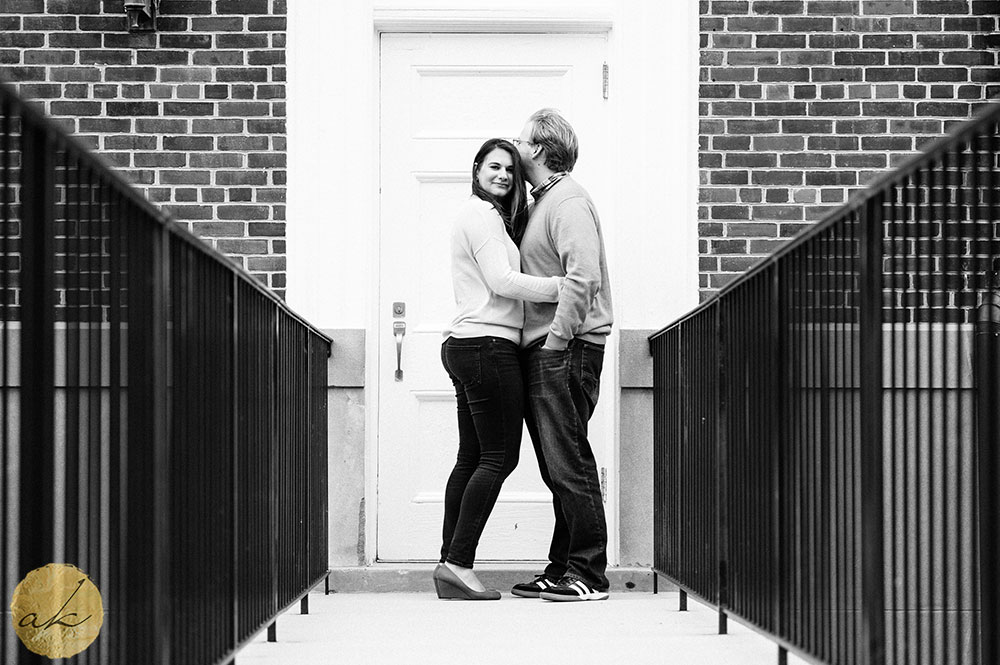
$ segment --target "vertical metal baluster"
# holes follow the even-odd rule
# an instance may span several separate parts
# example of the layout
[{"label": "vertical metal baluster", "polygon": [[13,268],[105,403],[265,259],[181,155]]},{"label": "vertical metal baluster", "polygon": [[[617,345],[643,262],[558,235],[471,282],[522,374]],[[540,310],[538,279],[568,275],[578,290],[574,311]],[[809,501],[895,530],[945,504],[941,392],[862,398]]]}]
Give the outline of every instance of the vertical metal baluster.
[{"label": "vertical metal baluster", "polygon": [[843,560],[840,555],[839,520],[839,401],[839,336],[840,300],[843,292],[839,277],[839,230],[834,228],[829,231],[827,241],[825,278],[827,282],[826,309],[824,328],[826,387],[827,396],[824,400],[824,409],[827,413],[826,435],[828,442],[824,456],[826,467],[826,507],[824,513],[828,522],[826,529],[827,537],[826,555],[828,563],[826,599],[827,648],[829,661],[834,662],[838,661],[841,618],[839,611],[839,586],[842,579]]},{"label": "vertical metal baluster", "polygon": [[[961,382],[955,380],[961,373],[960,356],[954,355],[961,332],[961,324],[956,317],[960,289],[952,284],[957,276],[956,266],[961,266],[952,239],[961,236],[961,220],[959,214],[960,184],[955,183],[955,176],[960,167],[960,154],[949,150],[945,155],[945,172],[947,217],[942,224],[942,273],[941,278],[944,331],[940,361],[940,369],[944,383],[941,425],[943,487],[942,492],[942,561],[943,567],[941,598],[943,610],[942,619],[942,663],[947,664],[956,652],[954,648],[954,618],[957,607],[951,600],[953,586],[951,582],[957,558],[952,555],[958,539],[957,521],[949,518],[959,498],[951,499],[954,485],[954,459],[962,441],[948,437],[962,413],[954,408],[958,403]],[[945,234],[945,229],[955,229]]]},{"label": "vertical metal baluster", "polygon": [[[904,343],[902,348],[904,375],[902,426],[904,438],[904,511],[906,562],[904,593],[905,631],[904,649],[901,661],[908,664],[911,653],[916,653],[919,660],[919,539],[919,513],[917,502],[919,455],[919,439],[916,434],[917,428],[911,426],[911,417],[916,423],[917,413],[914,407],[919,385],[916,349],[917,340],[916,297],[917,272],[919,268],[919,254],[914,234],[908,232],[905,237],[907,255],[906,259],[907,289],[904,294],[905,316]],[[914,229],[918,220],[917,210],[920,203],[920,189],[917,173],[908,177],[904,194],[906,198],[907,226]]]},{"label": "vertical metal baluster", "polygon": [[805,283],[803,249],[798,249],[795,253],[794,275],[795,285],[794,302],[791,322],[795,340],[790,362],[793,378],[795,438],[793,443],[795,459],[794,490],[796,551],[795,556],[795,594],[796,618],[794,622],[796,633],[796,642],[805,646],[808,644],[808,622],[807,611],[808,589],[806,577],[808,573],[806,562],[808,545],[806,541],[808,526],[807,492],[805,488],[808,481],[805,450],[805,424],[807,416],[803,395],[805,384],[803,374],[803,358],[806,342],[803,321]]},{"label": "vertical metal baluster", "polygon": [[862,549],[862,573],[865,661],[869,665],[882,665],[884,661],[884,610],[883,581],[884,569],[882,545],[884,532],[882,466],[882,366],[881,302],[882,286],[881,263],[881,226],[877,212],[881,205],[882,194],[866,201],[860,232],[863,242],[861,248],[861,334],[862,366],[868,369],[862,373],[861,393],[863,408],[862,426],[864,446],[861,459],[862,489],[862,527],[865,545]]},{"label": "vertical metal baluster", "polygon": [[228,319],[230,384],[227,403],[230,433],[229,446],[230,467],[229,472],[230,485],[229,500],[231,504],[229,554],[230,576],[229,580],[228,597],[220,600],[223,609],[229,612],[229,625],[223,627],[228,633],[227,648],[236,649],[241,642],[240,621],[241,612],[240,580],[246,573],[241,564],[239,549],[241,530],[240,526],[245,503],[240,501],[240,485],[239,462],[241,457],[239,429],[240,399],[240,382],[243,376],[241,359],[245,350],[240,343],[242,329],[240,323],[241,301],[239,291],[239,276],[234,272],[229,277],[227,287],[230,293]]},{"label": "vertical metal baluster", "polygon": [[973,239],[967,264],[962,271],[962,287],[956,298],[963,299],[956,303],[961,310],[962,316],[958,338],[957,353],[960,363],[958,375],[958,395],[956,433],[958,452],[955,476],[958,505],[956,516],[956,530],[958,534],[958,543],[956,559],[957,572],[955,596],[957,643],[955,662],[973,662],[973,653],[965,650],[965,613],[969,608],[965,601],[966,590],[970,588],[970,580],[966,579],[966,516],[973,514],[971,508],[966,503],[963,478],[966,472],[967,446],[965,412],[974,413],[967,389],[973,378],[964,376],[961,360],[972,353],[973,346],[966,347],[966,331],[974,326],[974,311],[968,298],[976,293],[973,270],[979,250],[978,219],[978,133],[971,135],[963,150],[964,160],[960,167],[960,194],[959,209],[962,213],[961,227],[968,230],[960,235]]},{"label": "vertical metal baluster", "polygon": [[[65,476],[64,537],[65,541],[63,559],[82,567],[80,540],[82,534],[79,526],[80,512],[80,489],[86,482],[81,483],[80,448],[80,339],[82,291],[80,281],[81,264],[83,259],[80,249],[80,210],[78,201],[75,205],[70,196],[74,190],[79,197],[79,163],[66,146],[61,150],[63,170],[63,201],[61,218],[65,226],[63,241],[65,266],[64,281],[65,307],[63,312],[65,329],[64,346],[65,369],[64,462]],[[76,174],[76,185],[74,189],[70,179],[71,171]],[[70,214],[75,207],[76,215]]]},{"label": "vertical metal baluster", "polygon": [[[925,625],[928,648],[926,654],[928,664],[937,665],[937,600],[940,584],[936,577],[938,571],[939,505],[937,498],[938,448],[936,444],[937,423],[936,408],[937,398],[935,356],[937,351],[936,310],[934,305],[937,289],[937,278],[940,260],[937,238],[927,237],[925,229],[922,239],[926,256],[921,318],[924,328],[925,341],[924,354],[925,398],[922,405],[925,410],[926,476],[925,502],[927,513],[927,537],[926,567],[928,574],[926,589]],[[928,195],[927,215],[924,226],[929,226],[940,220],[940,175],[941,163],[937,160],[928,170],[926,183]]]},{"label": "vertical metal baluster", "polygon": [[975,362],[979,373],[977,377],[977,437],[979,518],[976,531],[980,554],[978,571],[979,611],[979,637],[980,663],[995,663],[1000,657],[1000,592],[1000,547],[994,522],[1000,506],[997,489],[997,470],[1000,464],[996,449],[997,433],[1000,429],[996,406],[996,395],[998,390],[996,347],[992,338],[992,317],[986,316],[993,294],[996,288],[994,271],[998,269],[998,220],[1000,216],[997,203],[995,171],[998,158],[997,126],[993,125],[985,138],[989,165],[984,171],[986,216],[990,249],[983,299],[976,321],[985,318],[988,323],[977,325]]},{"label": "vertical metal baluster", "polygon": [[[11,124],[12,107],[5,90],[0,90],[0,239],[2,243],[3,264],[0,268],[0,323],[3,327],[0,343],[0,379],[3,420],[4,424],[0,433],[0,458],[2,478],[0,485],[0,505],[3,518],[0,522],[0,584],[5,592],[14,586],[14,580],[8,580],[8,544],[12,542],[9,525],[15,519],[6,497],[14,475],[8,457],[11,446],[7,423],[12,419],[11,405],[12,387],[9,382],[12,366],[17,366],[17,360],[11,357],[11,342],[15,313],[11,273],[18,275],[19,269],[14,262],[11,247],[12,224],[11,217]],[[0,657],[8,658],[8,630],[0,631]]]},{"label": "vertical metal baluster", "polygon": [[[720,619],[725,619],[730,608],[729,567],[729,519],[727,502],[729,497],[728,485],[730,477],[728,465],[728,441],[723,424],[729,415],[729,409],[725,394],[725,387],[728,380],[727,368],[721,346],[724,339],[722,331],[723,323],[721,309],[717,301],[706,318],[707,326],[706,334],[702,336],[703,343],[715,358],[715,371],[709,376],[711,389],[706,396],[706,414],[712,426],[711,433],[716,440],[714,449],[706,447],[714,453],[714,462],[720,472],[716,475],[715,510],[718,516],[718,530],[715,536],[719,557],[719,595]],[[726,632],[722,626],[719,632]]]},{"label": "vertical metal baluster", "polygon": [[899,579],[899,555],[906,550],[900,545],[897,534],[905,533],[906,525],[898,519],[902,513],[899,497],[905,496],[905,487],[900,488],[900,453],[901,429],[905,432],[905,425],[901,426],[899,416],[901,412],[901,396],[905,389],[905,371],[902,382],[897,372],[899,367],[897,354],[900,346],[899,314],[903,311],[896,303],[900,290],[899,281],[905,274],[905,270],[900,270],[899,257],[899,232],[900,228],[898,186],[893,182],[889,201],[886,251],[891,252],[884,262],[887,266],[891,301],[884,306],[889,308],[891,319],[889,345],[889,384],[887,388],[891,393],[890,404],[892,428],[889,435],[889,467],[892,471],[889,476],[891,504],[888,529],[891,552],[886,568],[888,577],[892,582],[892,592],[887,620],[889,624],[886,634],[888,640],[891,635],[892,650],[886,652],[886,660],[894,665],[898,662],[900,634],[898,629],[900,601],[895,580]]},{"label": "vertical metal baluster", "polygon": [[[55,511],[54,498],[55,448],[54,411],[54,214],[53,189],[54,185],[53,142],[45,127],[33,114],[25,113],[21,118],[22,133],[21,170],[21,219],[22,301],[20,427],[19,559],[17,569],[19,576],[53,561]],[[41,660],[28,650],[18,649],[18,662],[35,662]]]},{"label": "vertical metal baluster", "polygon": [[775,264],[771,271],[765,291],[769,300],[766,311],[762,313],[762,327],[767,334],[761,338],[767,350],[764,357],[772,369],[764,392],[774,406],[773,431],[774,441],[768,461],[768,472],[769,491],[767,501],[771,525],[768,537],[771,554],[768,560],[771,604],[768,609],[773,633],[787,640],[787,561],[785,554],[786,533],[785,528],[785,483],[787,459],[787,394],[782,390],[787,372],[784,361],[785,344],[785,332],[781,322],[782,313],[787,306],[787,281],[784,277],[784,265]]},{"label": "vertical metal baluster", "polygon": [[833,595],[836,577],[835,541],[833,535],[835,525],[832,496],[834,489],[831,458],[834,452],[834,434],[833,391],[831,365],[833,358],[833,327],[835,319],[835,299],[833,289],[835,285],[834,228],[822,233],[820,275],[822,289],[820,302],[821,310],[817,327],[820,334],[818,338],[820,389],[818,393],[820,413],[820,473],[822,480],[820,496],[820,520],[822,577],[821,596],[822,603],[821,612],[817,615],[822,632],[822,652],[827,660],[833,660],[833,641],[836,629],[836,618],[833,612]]}]

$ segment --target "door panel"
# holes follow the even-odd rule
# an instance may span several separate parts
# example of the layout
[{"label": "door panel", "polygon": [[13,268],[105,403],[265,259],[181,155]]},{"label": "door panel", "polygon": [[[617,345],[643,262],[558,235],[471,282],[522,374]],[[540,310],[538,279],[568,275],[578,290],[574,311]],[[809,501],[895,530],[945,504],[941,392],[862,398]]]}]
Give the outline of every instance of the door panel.
[{"label": "door panel", "polygon": [[[453,212],[470,195],[471,159],[485,138],[517,136],[530,113],[545,106],[559,108],[576,128],[584,147],[576,174],[596,198],[608,167],[602,77],[607,41],[603,35],[382,34],[380,49],[380,206],[378,310],[378,471],[377,558],[382,561],[435,561],[439,554],[444,486],[458,450],[454,391],[440,362],[441,333],[453,316],[454,304],[449,265],[449,233]],[[477,556],[481,560],[540,560],[546,557],[552,524],[550,495],[540,480],[530,441],[525,431],[519,466],[507,481],[485,530]],[[402,380],[396,381],[397,347],[392,325],[405,322],[401,356]],[[599,465],[611,450],[607,442],[594,441]],[[405,302],[405,317],[393,317],[394,302]]]}]

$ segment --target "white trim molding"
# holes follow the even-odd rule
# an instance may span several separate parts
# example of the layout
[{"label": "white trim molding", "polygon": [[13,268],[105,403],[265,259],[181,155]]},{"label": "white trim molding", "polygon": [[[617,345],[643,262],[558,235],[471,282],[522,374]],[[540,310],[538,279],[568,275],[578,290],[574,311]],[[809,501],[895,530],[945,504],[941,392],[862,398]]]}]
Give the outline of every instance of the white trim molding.
[{"label": "white trim molding", "polygon": [[437,9],[401,9],[375,8],[373,17],[376,32],[405,33],[409,32],[420,33],[453,32],[458,33],[583,33],[598,34],[610,32],[614,23],[612,16],[604,11],[596,10],[555,8],[551,10]]}]

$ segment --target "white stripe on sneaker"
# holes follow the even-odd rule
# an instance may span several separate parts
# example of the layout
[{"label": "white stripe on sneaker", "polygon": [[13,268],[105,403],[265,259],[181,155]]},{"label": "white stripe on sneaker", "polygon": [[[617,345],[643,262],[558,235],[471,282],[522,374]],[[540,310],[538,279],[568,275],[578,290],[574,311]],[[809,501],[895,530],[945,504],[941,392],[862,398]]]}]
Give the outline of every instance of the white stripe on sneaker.
[{"label": "white stripe on sneaker", "polygon": [[591,590],[579,580],[575,580],[569,586],[577,590],[580,596],[585,596],[590,594]]}]

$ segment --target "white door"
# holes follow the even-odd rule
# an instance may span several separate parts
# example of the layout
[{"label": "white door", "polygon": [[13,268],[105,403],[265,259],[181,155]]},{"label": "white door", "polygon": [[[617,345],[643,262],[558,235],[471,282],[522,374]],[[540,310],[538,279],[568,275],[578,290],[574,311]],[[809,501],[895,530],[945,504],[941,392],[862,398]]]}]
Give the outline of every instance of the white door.
[{"label": "white door", "polygon": [[[575,175],[590,191],[600,209],[609,167],[602,70],[607,48],[605,35],[382,34],[380,49],[380,208],[378,309],[377,558],[381,561],[433,561],[439,556],[444,487],[458,448],[454,392],[440,361],[441,332],[453,315],[454,302],[449,269],[449,229],[453,210],[470,194],[471,160],[485,138],[517,136],[531,112],[549,106],[561,110],[580,135],[582,149]],[[552,526],[551,497],[540,480],[530,441],[525,431],[519,466],[506,482],[476,553],[479,560],[545,560]],[[593,442],[600,467],[611,459],[611,441]],[[401,378],[397,380],[397,344],[393,325],[406,324],[401,347]],[[394,303],[403,303],[406,312],[394,311]]]}]

